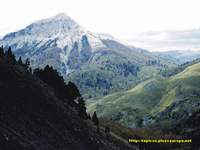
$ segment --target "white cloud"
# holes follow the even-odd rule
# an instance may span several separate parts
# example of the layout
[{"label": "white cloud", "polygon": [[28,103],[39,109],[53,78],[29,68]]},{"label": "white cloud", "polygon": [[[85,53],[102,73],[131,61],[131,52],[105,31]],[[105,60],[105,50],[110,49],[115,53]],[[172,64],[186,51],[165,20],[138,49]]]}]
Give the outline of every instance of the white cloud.
[{"label": "white cloud", "polygon": [[141,47],[154,51],[159,51],[178,50],[200,50],[200,29],[189,29],[191,30],[187,30],[169,31],[158,31],[142,33],[136,35],[129,39],[129,42],[139,47]]}]

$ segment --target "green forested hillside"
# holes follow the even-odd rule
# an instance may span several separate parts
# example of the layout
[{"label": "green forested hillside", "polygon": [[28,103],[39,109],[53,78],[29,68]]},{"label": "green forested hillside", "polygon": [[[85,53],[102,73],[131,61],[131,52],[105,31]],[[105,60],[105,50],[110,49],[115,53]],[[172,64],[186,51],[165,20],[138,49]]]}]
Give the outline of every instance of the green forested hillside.
[{"label": "green forested hillside", "polygon": [[139,84],[135,87],[131,89],[124,92],[119,92],[106,96],[101,99],[97,100],[92,99],[87,102],[89,112],[96,110],[99,116],[111,119],[124,125],[131,127],[148,125],[154,123],[162,123],[166,125],[186,118],[191,115],[200,108],[200,63],[197,63],[188,67],[181,72],[173,76],[167,78],[158,76],[154,77],[153,78]]},{"label": "green forested hillside", "polygon": [[152,55],[151,53],[147,52],[132,50],[127,48],[125,53],[121,54],[126,49],[121,46],[121,51],[115,51],[115,49],[111,49],[103,51],[98,51],[90,58],[89,62],[83,65],[75,71],[68,74],[65,78],[67,80],[73,81],[79,88],[81,92],[86,99],[91,98],[97,97],[101,97],[111,93],[129,89],[133,87],[142,81],[152,78],[156,74],[158,74],[160,70],[166,68],[166,67],[171,68],[175,66],[175,64],[168,61]]}]

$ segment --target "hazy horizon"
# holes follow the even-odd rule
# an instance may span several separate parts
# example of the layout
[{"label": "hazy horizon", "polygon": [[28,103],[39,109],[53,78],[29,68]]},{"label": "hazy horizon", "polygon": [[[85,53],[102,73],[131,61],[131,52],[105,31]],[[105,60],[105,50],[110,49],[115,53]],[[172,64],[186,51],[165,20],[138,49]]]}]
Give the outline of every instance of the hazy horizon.
[{"label": "hazy horizon", "polygon": [[15,1],[8,0],[1,3],[3,7],[0,10],[0,17],[2,21],[0,28],[0,37],[3,37],[5,34],[19,30],[25,27],[31,23],[38,20],[47,18],[63,12],[79,23],[83,27],[90,31],[100,33],[107,33],[131,45],[138,47],[147,49],[151,51],[183,50],[200,50],[200,19],[197,18],[200,16],[200,11],[198,7],[199,2],[194,0],[170,0],[166,1],[162,0],[152,0],[148,1],[142,0],[121,0],[117,1],[111,0],[104,0],[100,1],[94,0],[87,0],[83,1],[79,0],[56,0],[48,1],[46,0],[42,1],[36,0],[27,1],[23,0]]}]

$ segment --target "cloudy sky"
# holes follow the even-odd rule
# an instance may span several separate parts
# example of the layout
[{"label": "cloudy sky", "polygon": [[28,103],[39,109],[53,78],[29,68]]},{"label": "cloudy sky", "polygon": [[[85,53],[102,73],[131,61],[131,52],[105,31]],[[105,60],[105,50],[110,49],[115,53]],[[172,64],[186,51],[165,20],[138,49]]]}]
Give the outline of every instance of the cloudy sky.
[{"label": "cloudy sky", "polygon": [[16,0],[5,0],[1,2],[0,17],[1,21],[0,26],[0,37],[10,32],[23,28],[29,24],[36,20],[53,16],[61,12],[64,12],[80,24],[89,30],[95,32],[104,33],[108,33],[123,41],[133,45],[151,50],[160,50],[158,51],[166,50],[185,49],[200,50],[200,8],[199,10],[200,0]]}]

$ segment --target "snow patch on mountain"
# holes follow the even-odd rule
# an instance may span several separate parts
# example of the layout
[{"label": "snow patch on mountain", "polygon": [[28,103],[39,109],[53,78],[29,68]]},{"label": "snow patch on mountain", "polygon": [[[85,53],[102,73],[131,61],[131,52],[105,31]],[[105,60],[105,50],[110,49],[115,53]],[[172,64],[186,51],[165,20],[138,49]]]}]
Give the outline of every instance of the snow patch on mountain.
[{"label": "snow patch on mountain", "polygon": [[73,43],[76,42],[80,41],[82,36],[84,35],[88,36],[88,38],[93,49],[95,50],[95,49],[100,47],[104,47],[103,43],[102,43],[100,38],[99,40],[99,35],[93,34],[94,33],[88,31],[82,27],[69,17],[63,13],[62,13],[50,18],[37,21],[26,27],[26,28],[16,32],[12,33],[6,35],[1,42],[5,45],[9,44],[15,46],[14,49],[18,49],[23,47],[25,45],[32,45],[37,42],[37,47],[39,47],[43,45],[49,41],[51,41],[55,40],[56,46],[60,48],[64,48],[67,44],[69,48],[72,47]]},{"label": "snow patch on mountain", "polygon": [[84,63],[86,63],[94,52],[104,49],[109,49],[105,44],[104,40],[110,40],[122,43],[111,36],[107,34],[100,34],[91,32],[82,27],[72,19],[64,13],[61,13],[57,15],[46,19],[39,20],[31,24],[25,28],[16,32],[10,33],[4,36],[0,41],[0,45],[2,45],[5,47],[11,46],[11,47],[17,56],[22,56],[25,58],[30,58],[34,67],[42,67],[48,64],[52,65],[62,73],[67,74],[75,69],[77,69]]}]

